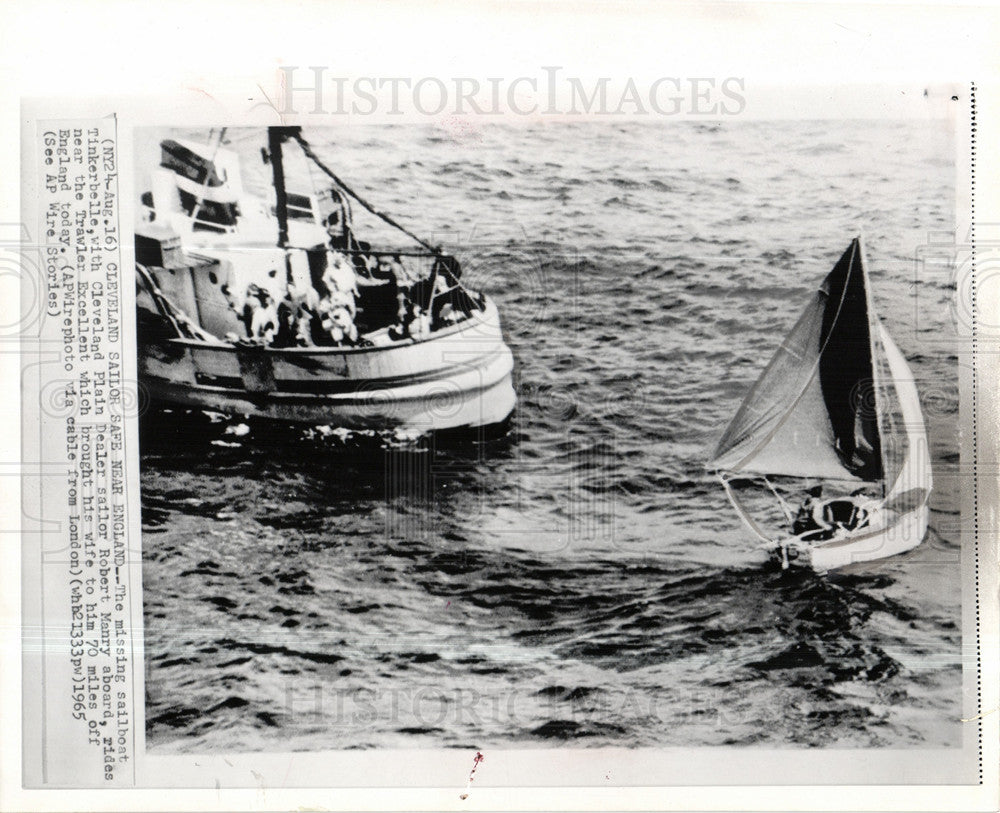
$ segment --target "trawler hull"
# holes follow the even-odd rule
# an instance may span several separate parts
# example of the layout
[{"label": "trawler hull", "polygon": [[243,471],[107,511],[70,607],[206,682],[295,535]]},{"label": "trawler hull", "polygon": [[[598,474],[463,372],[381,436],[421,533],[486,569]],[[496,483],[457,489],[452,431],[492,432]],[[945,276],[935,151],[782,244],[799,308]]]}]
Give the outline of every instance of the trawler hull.
[{"label": "trawler hull", "polygon": [[510,415],[516,402],[512,382],[513,356],[503,341],[496,306],[487,298],[484,310],[449,328],[439,330],[425,338],[364,347],[274,348],[247,344],[215,343],[179,338],[139,340],[139,380],[148,397],[156,401],[240,415],[349,428],[396,428],[410,433],[499,424]]}]

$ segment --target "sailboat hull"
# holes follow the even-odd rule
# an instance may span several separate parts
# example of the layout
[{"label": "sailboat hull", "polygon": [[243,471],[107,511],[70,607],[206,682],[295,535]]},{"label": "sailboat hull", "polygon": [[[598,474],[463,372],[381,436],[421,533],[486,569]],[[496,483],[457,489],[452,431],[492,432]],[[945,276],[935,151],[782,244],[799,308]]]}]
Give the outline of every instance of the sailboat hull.
[{"label": "sailboat hull", "polygon": [[268,348],[174,338],[140,342],[139,369],[141,384],[149,398],[167,403],[276,420],[354,428],[392,428],[415,432],[490,425],[504,421],[514,409],[515,395],[512,383],[513,355],[503,341],[496,306],[487,299],[485,311],[420,341],[408,340],[375,347],[343,348]]},{"label": "sailboat hull", "polygon": [[898,515],[880,528],[874,530],[869,527],[844,537],[804,547],[799,539],[792,538],[779,543],[779,547],[786,546],[791,550],[797,550],[799,556],[793,563],[808,566],[820,573],[860,563],[877,560],[903,553],[919,546],[926,535],[929,519],[929,508],[925,503],[914,510]]}]

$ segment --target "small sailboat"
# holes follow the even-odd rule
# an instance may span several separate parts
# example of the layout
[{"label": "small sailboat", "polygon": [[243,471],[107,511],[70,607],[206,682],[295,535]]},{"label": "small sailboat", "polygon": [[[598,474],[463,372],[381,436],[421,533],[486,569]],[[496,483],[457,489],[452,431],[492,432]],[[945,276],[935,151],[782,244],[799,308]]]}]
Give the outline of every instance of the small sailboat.
[{"label": "small sailboat", "polygon": [[[319,158],[297,127],[271,127],[262,156],[272,174],[270,198],[251,194],[243,186],[237,154],[221,146],[174,139],[161,142],[161,164],[151,175],[151,190],[142,195],[144,222],[136,227],[138,358],[139,381],[153,400],[225,413],[348,428],[393,429],[409,434],[499,424],[506,420],[515,406],[512,353],[503,340],[497,307],[489,297],[465,286],[459,260],[416,236],[358,195]],[[417,248],[375,247],[354,235],[351,201],[415,241]],[[326,183],[322,190],[290,189],[286,181],[287,149],[296,144],[298,156]]]},{"label": "small sailboat", "polygon": [[[755,536],[781,556],[783,566],[804,565],[820,572],[901,553],[918,546],[926,534],[932,477],[925,428],[913,375],[905,358],[873,309],[864,245],[859,236],[852,243],[817,290],[793,328],[749,392],[721,438],[708,468],[717,473],[735,510]],[[804,495],[805,499],[796,511],[792,504]]]}]

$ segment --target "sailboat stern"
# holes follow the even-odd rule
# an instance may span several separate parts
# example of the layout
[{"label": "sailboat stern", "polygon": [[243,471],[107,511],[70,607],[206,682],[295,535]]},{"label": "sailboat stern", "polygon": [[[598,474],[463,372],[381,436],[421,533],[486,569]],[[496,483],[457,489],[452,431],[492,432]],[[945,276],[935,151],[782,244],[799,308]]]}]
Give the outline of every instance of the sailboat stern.
[{"label": "sailboat stern", "polygon": [[904,513],[897,513],[888,509],[882,509],[882,517],[873,516],[872,521],[867,528],[841,539],[836,539],[810,546],[804,551],[810,565],[816,572],[825,572],[855,564],[877,560],[907,552],[919,546],[926,535],[929,521],[929,509],[925,498],[918,507]]}]

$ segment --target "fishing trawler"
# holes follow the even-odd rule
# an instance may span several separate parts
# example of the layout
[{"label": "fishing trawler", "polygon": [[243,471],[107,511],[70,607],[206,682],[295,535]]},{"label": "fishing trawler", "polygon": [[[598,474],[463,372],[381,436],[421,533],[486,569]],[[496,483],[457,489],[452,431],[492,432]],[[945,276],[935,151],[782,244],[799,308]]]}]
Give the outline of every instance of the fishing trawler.
[{"label": "fishing trawler", "polygon": [[[142,196],[143,222],[136,227],[138,366],[140,381],[152,400],[224,413],[347,428],[390,428],[414,433],[504,423],[515,406],[512,353],[503,340],[497,307],[488,296],[464,287],[459,260],[416,236],[358,195],[320,159],[297,127],[271,127],[262,158],[270,168],[273,192],[269,199],[248,194],[242,184],[238,156],[223,146],[223,132],[214,145],[168,138],[161,143],[161,164],[152,174],[151,189]],[[354,235],[351,201],[415,241],[416,249],[376,248]],[[320,191],[286,188],[286,152],[294,148],[327,182]]]},{"label": "fishing trawler", "polygon": [[[864,247],[860,237],[852,241],[746,397],[719,442],[708,468],[717,473],[735,510],[755,536],[781,556],[782,566],[807,565],[820,572],[902,553],[920,544],[927,530],[932,477],[925,428],[913,375],[905,358],[874,311]],[[782,520],[763,522],[747,504],[769,494]],[[806,497],[795,510],[796,494]]]}]

